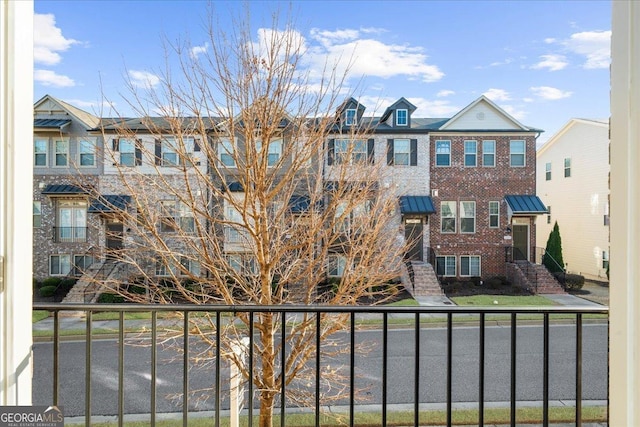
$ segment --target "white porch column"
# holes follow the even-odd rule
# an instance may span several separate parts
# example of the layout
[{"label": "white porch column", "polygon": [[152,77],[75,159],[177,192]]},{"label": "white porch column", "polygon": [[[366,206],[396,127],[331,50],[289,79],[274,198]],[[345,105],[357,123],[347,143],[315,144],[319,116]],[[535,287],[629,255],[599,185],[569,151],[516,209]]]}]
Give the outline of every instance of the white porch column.
[{"label": "white porch column", "polygon": [[640,177],[640,69],[640,3],[633,1],[613,1],[611,87],[611,181],[611,224],[610,228],[611,238],[610,306],[610,426],[640,426]]},{"label": "white porch column", "polygon": [[33,0],[0,0],[0,225],[0,256],[4,265],[1,269],[0,298],[0,405],[30,405],[32,384],[32,334],[31,315],[32,293],[32,238],[33,92]]}]

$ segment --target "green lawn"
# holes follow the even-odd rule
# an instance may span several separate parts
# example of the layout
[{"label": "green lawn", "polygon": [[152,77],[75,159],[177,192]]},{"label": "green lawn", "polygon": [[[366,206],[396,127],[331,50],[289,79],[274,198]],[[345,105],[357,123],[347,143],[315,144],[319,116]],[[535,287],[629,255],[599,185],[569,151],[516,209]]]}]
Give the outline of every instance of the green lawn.
[{"label": "green lawn", "polygon": [[[549,422],[554,423],[575,423],[575,409],[568,407],[551,407],[549,411]],[[518,408],[516,414],[518,425],[529,424],[540,424],[542,420],[542,408]],[[510,410],[506,408],[498,408],[496,409],[485,409],[484,416],[484,424],[510,424]],[[453,410],[452,415],[452,425],[478,425],[478,410]],[[437,426],[446,425],[447,420],[445,411],[421,411],[420,416],[420,426]],[[413,425],[414,417],[413,413],[408,411],[398,412],[388,412],[387,419],[387,426],[404,426]],[[310,413],[286,415],[286,425],[292,427],[306,427],[315,425],[315,414]],[[365,412],[355,414],[354,426],[363,427],[377,426],[381,425],[381,413]],[[582,422],[606,422],[606,407],[582,407]],[[320,420],[322,426],[328,427],[349,425],[348,414],[336,414],[330,415],[322,414]],[[202,427],[212,425],[212,418],[194,418],[189,421],[188,425],[192,427]],[[160,427],[182,426],[182,420],[171,420],[157,421],[156,425]],[[128,427],[140,427],[147,426],[149,421],[123,423]],[[96,423],[92,426],[101,427],[115,427],[117,423]],[[240,426],[248,426],[248,417],[240,416]],[[221,426],[229,427],[229,418],[221,418]],[[280,416],[274,416],[274,425],[280,425]],[[258,418],[254,417],[254,425],[258,425]]]},{"label": "green lawn", "polygon": [[541,296],[536,295],[532,296],[517,296],[495,295],[478,295],[474,296],[456,297],[449,298],[460,306],[477,306],[481,307],[492,306],[514,307],[537,306],[552,306],[556,305],[553,301]]},{"label": "green lawn", "polygon": [[45,310],[33,310],[32,313],[32,323],[35,323],[48,317],[49,317],[49,312]]}]

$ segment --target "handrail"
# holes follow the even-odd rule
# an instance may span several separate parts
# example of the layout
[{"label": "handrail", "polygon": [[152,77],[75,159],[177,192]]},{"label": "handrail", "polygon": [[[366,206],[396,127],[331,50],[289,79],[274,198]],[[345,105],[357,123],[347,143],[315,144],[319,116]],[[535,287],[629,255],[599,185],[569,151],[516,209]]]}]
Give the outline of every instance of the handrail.
[{"label": "handrail", "polygon": [[[105,260],[100,268],[95,274],[91,277],[89,285],[84,289],[83,294],[83,298],[86,303],[90,302],[90,298],[88,301],[87,298],[88,294],[94,295],[96,293],[92,291],[96,282],[108,278],[115,268],[117,264],[117,262],[113,260]],[[108,265],[111,269],[105,274]],[[88,291],[91,289],[91,292]]]},{"label": "handrail", "polygon": [[[536,261],[538,264],[538,254],[540,254],[539,258],[540,260],[539,264],[544,265],[545,256],[549,258],[561,271],[557,272],[550,272],[560,283],[564,289],[566,286],[566,269],[558,263],[558,261],[544,248],[540,247],[536,247]],[[560,274],[556,276],[556,273],[560,273]]]}]

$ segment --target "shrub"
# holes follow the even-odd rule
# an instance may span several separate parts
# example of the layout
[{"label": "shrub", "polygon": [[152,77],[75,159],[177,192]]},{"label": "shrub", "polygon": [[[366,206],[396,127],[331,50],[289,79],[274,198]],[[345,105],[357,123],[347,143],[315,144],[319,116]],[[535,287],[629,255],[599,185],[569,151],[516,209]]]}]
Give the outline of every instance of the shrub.
[{"label": "shrub", "polygon": [[43,286],[39,289],[39,293],[41,297],[51,297],[55,295],[57,287],[55,286]]},{"label": "shrub", "polygon": [[33,278],[33,288],[34,290],[39,288],[41,287],[43,283],[37,279],[35,278]]},{"label": "shrub", "polygon": [[568,290],[580,290],[583,286],[585,281],[584,276],[576,274],[566,274],[565,283],[565,288]]},{"label": "shrub", "polygon": [[124,301],[124,297],[120,295],[111,293],[102,293],[99,297],[97,301],[99,303],[123,303]]},{"label": "shrub", "polygon": [[59,287],[63,290],[67,292],[75,285],[78,279],[74,278],[66,278],[68,279],[61,280],[59,284]]},{"label": "shrub", "polygon": [[44,287],[52,286],[56,288],[58,287],[62,280],[60,277],[49,277],[45,279],[44,279],[41,286]]},{"label": "shrub", "polygon": [[484,282],[486,286],[490,289],[499,289],[504,286],[508,284],[508,282],[505,276],[493,276],[488,279]]},{"label": "shrub", "polygon": [[127,290],[129,293],[134,294],[142,295],[146,293],[146,289],[144,286],[140,286],[131,284],[129,286],[128,284]]},{"label": "shrub", "polygon": [[549,236],[542,262],[551,273],[563,271],[564,269],[564,264],[562,252],[562,243],[558,224],[556,220],[552,231]]}]

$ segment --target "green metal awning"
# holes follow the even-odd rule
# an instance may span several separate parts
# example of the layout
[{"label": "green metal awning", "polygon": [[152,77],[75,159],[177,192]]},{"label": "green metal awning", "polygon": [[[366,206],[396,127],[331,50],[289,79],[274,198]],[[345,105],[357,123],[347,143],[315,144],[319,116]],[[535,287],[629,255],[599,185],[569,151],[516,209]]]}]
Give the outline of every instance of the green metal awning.
[{"label": "green metal awning", "polygon": [[401,196],[399,201],[400,203],[400,210],[403,215],[410,214],[418,214],[425,215],[432,214],[436,212],[433,202],[430,196]]},{"label": "green metal awning", "polygon": [[536,215],[548,213],[547,208],[538,196],[532,195],[506,195],[505,199],[509,207],[514,215]]}]

